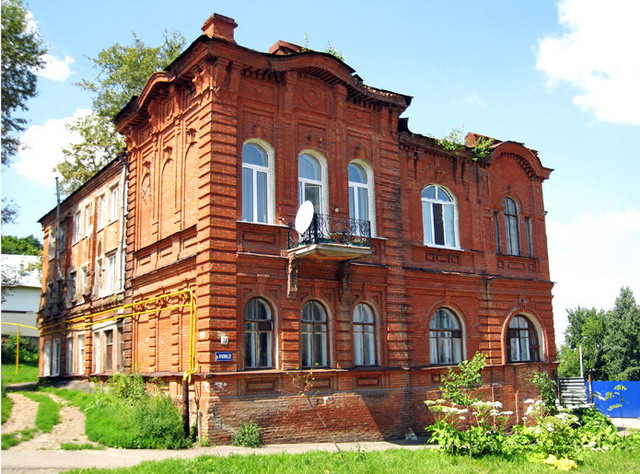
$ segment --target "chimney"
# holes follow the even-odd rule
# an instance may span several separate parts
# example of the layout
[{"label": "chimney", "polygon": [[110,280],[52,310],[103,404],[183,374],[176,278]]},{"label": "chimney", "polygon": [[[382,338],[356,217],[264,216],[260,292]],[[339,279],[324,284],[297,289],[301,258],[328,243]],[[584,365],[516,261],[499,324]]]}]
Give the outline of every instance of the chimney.
[{"label": "chimney", "polygon": [[282,55],[286,55],[299,53],[303,50],[301,46],[291,43],[280,40],[270,47],[269,54]]},{"label": "chimney", "polygon": [[207,19],[201,28],[206,35],[211,38],[219,38],[234,43],[236,43],[234,39],[234,29],[238,26],[234,19],[215,13]]}]

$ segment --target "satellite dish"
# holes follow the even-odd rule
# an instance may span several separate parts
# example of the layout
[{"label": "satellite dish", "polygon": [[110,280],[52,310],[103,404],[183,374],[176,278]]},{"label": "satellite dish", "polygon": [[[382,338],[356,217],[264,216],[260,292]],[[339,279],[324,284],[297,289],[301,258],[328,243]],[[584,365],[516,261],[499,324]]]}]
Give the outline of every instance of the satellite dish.
[{"label": "satellite dish", "polygon": [[295,229],[299,234],[303,234],[308,229],[312,222],[314,214],[314,207],[312,202],[307,200],[300,207],[297,212],[295,219]]}]

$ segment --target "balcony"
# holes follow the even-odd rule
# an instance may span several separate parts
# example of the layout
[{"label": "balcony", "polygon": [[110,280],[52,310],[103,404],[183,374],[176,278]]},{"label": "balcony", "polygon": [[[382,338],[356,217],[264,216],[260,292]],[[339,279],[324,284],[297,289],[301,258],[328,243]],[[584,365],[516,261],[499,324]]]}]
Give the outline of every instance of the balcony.
[{"label": "balcony", "polygon": [[288,255],[296,258],[313,257],[322,259],[341,260],[348,260],[366,257],[371,255],[371,229],[369,221],[358,220],[335,216],[314,214],[310,225],[304,233],[300,234],[290,226],[288,237]]}]

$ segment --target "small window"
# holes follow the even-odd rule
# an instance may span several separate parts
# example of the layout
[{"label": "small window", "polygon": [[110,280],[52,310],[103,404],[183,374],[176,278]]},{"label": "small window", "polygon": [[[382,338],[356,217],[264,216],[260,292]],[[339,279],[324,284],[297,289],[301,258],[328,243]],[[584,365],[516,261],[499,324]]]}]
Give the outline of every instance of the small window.
[{"label": "small window", "polygon": [[510,322],[508,328],[508,350],[510,362],[536,362],[540,360],[540,347],[536,330],[532,322],[525,315],[516,315]]},{"label": "small window", "polygon": [[51,342],[52,341],[48,340],[44,342],[43,353],[43,359],[42,376],[46,377],[51,375]]},{"label": "small window", "polygon": [[359,366],[371,366],[376,365],[376,326],[373,311],[367,304],[361,303],[356,306],[353,317],[353,333],[354,355],[354,365]]},{"label": "small window", "polygon": [[77,271],[70,271],[67,281],[66,292],[66,303],[69,308],[76,299],[77,293]]},{"label": "small window", "polygon": [[60,339],[53,339],[53,351],[51,363],[51,375],[56,376],[60,375],[60,367],[61,347],[61,343]]},{"label": "small window", "polygon": [[83,225],[84,234],[85,238],[90,236],[92,232],[91,219],[91,205],[90,203],[85,205],[83,213],[84,214]]},{"label": "small window", "polygon": [[77,211],[74,215],[73,217],[72,230],[72,244],[76,243],[80,240],[81,236],[81,211]]},{"label": "small window", "polygon": [[78,334],[76,341],[76,352],[77,356],[76,367],[76,373],[81,375],[84,374],[84,340],[85,338],[84,334]]},{"label": "small window", "polygon": [[458,247],[457,238],[457,209],[452,195],[441,186],[431,185],[425,188],[422,192],[422,207],[424,242],[426,245],[430,245],[448,247],[454,248]]},{"label": "small window", "polygon": [[74,374],[74,366],[73,368],[74,358],[73,336],[71,334],[67,336],[66,359],[66,374]]},{"label": "small window", "polygon": [[267,152],[263,147],[253,143],[248,143],[243,146],[242,153],[242,220],[251,222],[267,223],[273,221],[271,206],[271,174],[269,156]]},{"label": "small window", "polygon": [[533,244],[532,217],[525,217],[525,230],[526,234],[527,254],[528,257],[533,257]]},{"label": "small window", "polygon": [[273,349],[273,322],[270,309],[266,302],[259,298],[253,298],[247,304],[245,308],[245,368],[269,368],[273,367],[272,357]]},{"label": "small window", "polygon": [[107,210],[106,207],[106,198],[104,193],[97,198],[97,204],[96,202],[97,210],[97,229],[100,229],[104,227],[105,223]]},{"label": "small window", "polygon": [[48,242],[48,256],[49,260],[54,259],[56,256],[56,228],[52,227],[50,230]]},{"label": "small window", "polygon": [[497,210],[493,215],[494,223],[494,229],[496,245],[496,251],[497,255],[502,253],[501,232],[500,219],[500,214]]},{"label": "small window", "polygon": [[104,278],[102,284],[102,295],[110,295],[114,293],[117,284],[116,280],[117,276],[116,255],[114,252],[113,254],[106,256],[105,263],[104,274]]},{"label": "small window", "polygon": [[302,355],[302,364],[303,368],[324,367],[328,366],[328,338],[327,317],[325,309],[319,302],[311,301],[304,305],[302,312],[302,339],[301,343]]},{"label": "small window", "polygon": [[109,222],[112,222],[118,219],[120,203],[119,194],[119,186],[117,185],[110,188],[109,209]]},{"label": "small window", "polygon": [[513,255],[517,256],[520,255],[519,242],[518,217],[518,210],[515,201],[512,199],[507,197],[504,201],[504,219],[506,239],[506,253],[509,255]]},{"label": "small window", "polygon": [[457,364],[461,362],[463,357],[462,342],[462,332],[460,322],[453,312],[445,308],[440,308],[435,313],[431,320],[430,327],[430,358],[432,364]]}]

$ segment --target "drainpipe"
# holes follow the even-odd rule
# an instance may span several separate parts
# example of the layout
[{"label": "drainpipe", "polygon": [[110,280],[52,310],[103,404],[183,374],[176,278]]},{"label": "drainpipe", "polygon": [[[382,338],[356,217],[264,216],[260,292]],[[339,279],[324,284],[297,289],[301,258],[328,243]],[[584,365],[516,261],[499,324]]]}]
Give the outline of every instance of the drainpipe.
[{"label": "drainpipe", "polygon": [[183,378],[182,383],[182,413],[183,429],[186,438],[190,435],[189,405],[189,381],[187,378]]}]

